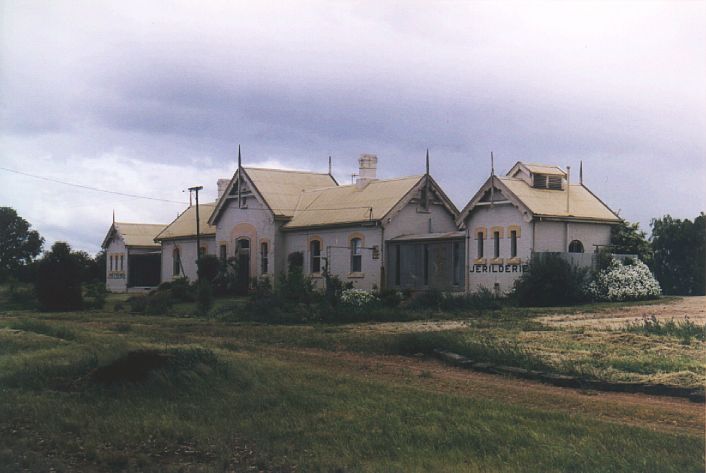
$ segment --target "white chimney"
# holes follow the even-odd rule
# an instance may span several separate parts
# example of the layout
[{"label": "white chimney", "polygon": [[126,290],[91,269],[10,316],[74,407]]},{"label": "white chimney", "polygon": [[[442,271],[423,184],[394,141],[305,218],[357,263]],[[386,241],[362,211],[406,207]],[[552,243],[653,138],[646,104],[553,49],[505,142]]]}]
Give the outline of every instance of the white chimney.
[{"label": "white chimney", "polygon": [[217,181],[218,193],[218,199],[220,199],[225,192],[230,181],[230,179],[218,179]]},{"label": "white chimney", "polygon": [[362,154],[359,158],[359,172],[356,181],[356,187],[360,189],[364,188],[369,182],[376,179],[377,161],[377,156],[370,154]]}]

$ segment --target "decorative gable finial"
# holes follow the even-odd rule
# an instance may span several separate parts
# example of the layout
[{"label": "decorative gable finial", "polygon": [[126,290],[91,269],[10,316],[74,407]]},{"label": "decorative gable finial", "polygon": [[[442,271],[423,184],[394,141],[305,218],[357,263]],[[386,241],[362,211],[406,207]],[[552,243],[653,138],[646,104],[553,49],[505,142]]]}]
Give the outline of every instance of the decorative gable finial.
[{"label": "decorative gable finial", "polygon": [[429,150],[427,147],[426,154],[426,175],[428,176],[430,172],[430,161],[429,154]]},{"label": "decorative gable finial", "polygon": [[112,223],[115,224],[115,211],[113,208],[112,215]]},{"label": "decorative gable finial", "polygon": [[328,160],[328,173],[331,177],[332,175],[332,159],[331,155],[329,155]]}]

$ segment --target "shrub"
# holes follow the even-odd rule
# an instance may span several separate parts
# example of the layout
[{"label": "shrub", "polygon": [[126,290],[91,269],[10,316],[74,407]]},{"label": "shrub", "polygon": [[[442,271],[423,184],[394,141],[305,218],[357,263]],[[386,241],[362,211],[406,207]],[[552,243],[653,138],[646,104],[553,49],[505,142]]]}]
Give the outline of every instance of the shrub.
[{"label": "shrub", "polygon": [[552,254],[545,254],[541,256],[534,254],[528,271],[522,274],[515,284],[515,293],[520,306],[538,306],[543,307],[550,306],[571,305],[579,303],[586,299],[584,288],[588,273],[587,270],[573,267],[558,255]]},{"label": "shrub", "polygon": [[197,263],[198,267],[198,277],[200,281],[205,280],[209,282],[213,282],[218,275],[221,264],[220,260],[214,255],[204,255],[199,258]]},{"label": "shrub", "polygon": [[105,305],[106,300],[107,296],[107,291],[105,287],[105,283],[100,282],[96,282],[88,285],[86,289],[86,293],[87,297],[91,299],[90,307],[96,309],[102,309]]},{"label": "shrub", "polygon": [[82,269],[67,243],[61,242],[56,242],[40,261],[37,268],[37,277],[35,285],[37,296],[42,310],[50,311],[73,310],[81,309],[83,305],[81,282]]},{"label": "shrub", "polygon": [[208,280],[204,279],[199,282],[197,296],[197,308],[198,312],[202,315],[206,315],[213,305],[214,300],[213,289],[211,284]]},{"label": "shrub", "polygon": [[196,299],[196,291],[194,286],[189,283],[189,280],[185,277],[179,277],[181,278],[174,279],[168,287],[171,297],[176,300],[182,302],[194,302]]},{"label": "shrub", "polygon": [[130,312],[135,313],[145,313],[147,307],[148,301],[148,296],[142,295],[134,296],[127,299],[127,302],[130,307]]},{"label": "shrub", "polygon": [[593,280],[586,287],[586,292],[596,301],[616,301],[639,300],[658,298],[661,294],[660,285],[645,264],[639,261],[635,261],[631,264],[624,264],[614,259],[607,268],[597,273]]},{"label": "shrub", "polygon": [[384,289],[375,294],[380,301],[383,306],[389,308],[394,308],[399,307],[403,300],[403,293],[397,290],[391,289]]},{"label": "shrub", "polygon": [[158,292],[147,297],[147,303],[144,313],[151,315],[162,315],[167,314],[173,303],[173,301],[169,293],[163,292]]},{"label": "shrub", "polygon": [[358,309],[362,309],[379,302],[379,300],[376,295],[371,292],[360,289],[347,289],[342,292],[340,300],[342,304]]},{"label": "shrub", "polygon": [[344,282],[336,275],[331,276],[327,271],[324,272],[325,284],[325,299],[330,306],[336,307],[340,301],[343,291],[349,289],[353,289],[353,283],[349,281],[348,282]]}]

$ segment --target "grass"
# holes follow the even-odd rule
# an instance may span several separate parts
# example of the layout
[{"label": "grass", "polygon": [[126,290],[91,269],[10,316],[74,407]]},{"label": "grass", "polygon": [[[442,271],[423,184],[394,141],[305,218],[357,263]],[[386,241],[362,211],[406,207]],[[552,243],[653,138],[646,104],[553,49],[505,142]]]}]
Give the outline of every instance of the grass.
[{"label": "grass", "polygon": [[[531,319],[548,311],[526,315],[504,310],[463,318],[466,326],[452,330],[413,332],[414,322],[388,326],[371,324],[267,325],[188,317],[134,315],[113,310],[111,298],[106,310],[47,314],[25,311],[0,313],[0,461],[3,471],[196,471],[254,471],[369,472],[544,471],[549,472],[638,471],[689,472],[704,471],[702,436],[687,428],[656,429],[602,419],[580,409],[557,409],[552,404],[528,406],[524,400],[510,401],[500,396],[470,394],[462,390],[437,390],[437,374],[428,368],[408,376],[371,376],[370,371],[275,354],[280,349],[314,348],[333,353],[356,352],[367,355],[424,353],[440,345],[473,358],[521,366],[566,369],[562,364],[626,376],[652,376],[687,372],[703,376],[702,343],[695,339],[687,346],[671,334],[551,329]],[[137,378],[116,375],[150,365]],[[152,353],[161,362],[150,363],[134,353]],[[639,412],[628,404],[625,419],[632,419]]]},{"label": "grass", "polygon": [[706,334],[706,327],[697,325],[686,317],[682,320],[677,320],[671,319],[667,321],[660,321],[656,316],[652,315],[651,317],[645,317],[639,322],[634,322],[628,325],[627,330],[631,332],[649,335],[657,335],[677,337],[681,339],[688,345],[692,338],[702,341],[704,341]]}]

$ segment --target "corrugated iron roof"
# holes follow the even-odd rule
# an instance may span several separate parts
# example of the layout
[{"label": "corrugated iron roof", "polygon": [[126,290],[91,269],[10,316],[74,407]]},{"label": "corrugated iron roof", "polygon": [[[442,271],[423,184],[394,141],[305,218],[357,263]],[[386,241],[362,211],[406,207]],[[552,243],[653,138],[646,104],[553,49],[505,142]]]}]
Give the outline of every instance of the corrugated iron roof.
[{"label": "corrugated iron roof", "polygon": [[526,163],[520,162],[520,164],[524,165],[530,172],[539,174],[556,175],[566,176],[566,172],[561,168],[557,166],[553,165],[549,165],[532,163]]},{"label": "corrugated iron roof", "polygon": [[389,241],[418,241],[437,240],[454,239],[465,238],[466,234],[464,231],[453,231],[455,232],[432,233],[422,234],[404,235],[393,238]]},{"label": "corrugated iron roof", "polygon": [[136,223],[114,222],[105,238],[102,247],[107,247],[108,241],[112,236],[115,231],[120,234],[126,246],[139,247],[159,247],[160,245],[153,240],[166,226],[163,224],[148,224]]},{"label": "corrugated iron roof", "polygon": [[317,189],[301,192],[297,206],[291,221],[286,224],[284,228],[298,228],[312,226],[336,225],[380,220],[418,184],[424,176],[413,176],[401,178],[382,180],[371,180],[363,189],[358,189],[355,184]]},{"label": "corrugated iron roof", "polygon": [[521,179],[505,177],[497,178],[536,216],[588,219],[619,222],[620,218],[606,205],[583,185],[569,185],[569,207],[568,213],[566,206],[567,199],[566,190],[554,190],[534,188]]},{"label": "corrugated iron roof", "polygon": [[[194,237],[196,236],[196,206],[190,206],[156,236],[154,240],[163,240]],[[208,224],[208,220],[215,207],[215,203],[210,203],[206,204],[199,204],[200,236],[214,236],[216,233],[216,227]]]},{"label": "corrugated iron roof", "polygon": [[245,167],[245,173],[250,179],[262,197],[275,215],[289,217],[294,215],[297,202],[302,191],[320,188],[326,188],[337,185],[335,179],[327,173],[317,173],[276,169]]}]

